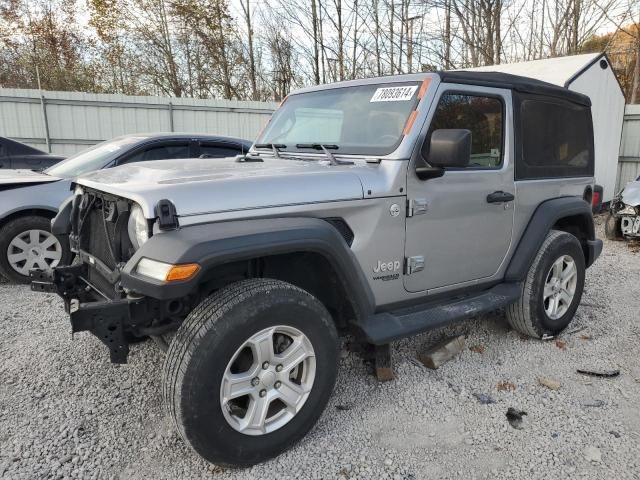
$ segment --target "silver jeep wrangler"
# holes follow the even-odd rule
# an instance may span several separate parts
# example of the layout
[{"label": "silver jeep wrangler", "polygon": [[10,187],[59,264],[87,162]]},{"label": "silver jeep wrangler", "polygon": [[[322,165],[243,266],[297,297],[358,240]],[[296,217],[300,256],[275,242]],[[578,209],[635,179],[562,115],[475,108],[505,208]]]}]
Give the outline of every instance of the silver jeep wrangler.
[{"label": "silver jeep wrangler", "polygon": [[372,349],[379,374],[389,373],[389,342],[503,307],[512,327],[532,337],[554,336],[571,322],[582,296],[586,270],[600,254],[603,243],[595,238],[590,202],[593,189],[594,154],[590,100],[583,95],[527,78],[488,72],[442,72],[375,78],[303,89],[288,95],[247,155],[216,161],[162,161],[127,165],[79,177],[75,193],[53,221],[54,233],[68,236],[79,263],[47,271],[31,271],[32,289],[57,292],[64,300],[74,332],[90,331],[108,347],[113,362],[126,363],[129,344],[149,336],[168,348],[163,373],[164,402],[181,436],[204,459],[220,465],[248,466],[278,455],[302,437],[314,425],[328,402],[336,377],[340,332],[348,332]]}]

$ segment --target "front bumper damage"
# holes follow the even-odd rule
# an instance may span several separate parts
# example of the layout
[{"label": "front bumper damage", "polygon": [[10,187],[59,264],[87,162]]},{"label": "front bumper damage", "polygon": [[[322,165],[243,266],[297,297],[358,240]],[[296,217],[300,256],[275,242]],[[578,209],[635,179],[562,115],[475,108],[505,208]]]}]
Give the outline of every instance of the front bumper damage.
[{"label": "front bumper damage", "polygon": [[51,270],[34,270],[30,272],[32,290],[42,292],[56,293],[63,298],[66,311],[69,315],[73,333],[87,331],[93,334],[109,349],[111,362],[116,363],[126,363],[130,344],[146,336],[159,335],[176,327],[169,322],[163,321],[162,309],[163,303],[147,297],[127,297],[116,299],[110,299],[100,292],[87,281],[87,266],[83,264],[55,268]]},{"label": "front bumper damage", "polygon": [[625,239],[640,239],[640,181],[635,181],[627,184],[617,197],[612,200],[610,212],[616,218],[619,225],[619,231]]},{"label": "front bumper damage", "polygon": [[621,220],[620,226],[621,230],[624,237],[635,238],[640,238],[640,216],[635,216],[623,215],[625,216],[620,216]]}]

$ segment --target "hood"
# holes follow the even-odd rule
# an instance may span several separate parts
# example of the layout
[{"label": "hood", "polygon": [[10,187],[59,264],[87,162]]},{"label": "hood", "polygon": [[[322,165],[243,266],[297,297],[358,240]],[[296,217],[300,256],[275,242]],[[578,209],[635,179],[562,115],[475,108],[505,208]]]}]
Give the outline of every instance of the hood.
[{"label": "hood", "polygon": [[44,173],[25,169],[5,170],[0,169],[0,186],[7,185],[30,184],[34,184],[59,181],[60,178],[48,175]]},{"label": "hood", "polygon": [[312,160],[280,159],[266,156],[263,162],[237,162],[235,158],[209,159],[162,160],[136,163],[89,173],[78,178],[76,183],[92,188],[136,201],[143,209],[147,218],[154,218],[154,206],[162,199],[168,199],[174,204],[179,216],[185,216],[227,211],[343,200],[363,199],[363,187],[357,171],[367,166],[349,165],[332,166]]},{"label": "hood", "polygon": [[636,206],[640,206],[640,181],[635,181],[627,184],[621,194],[621,199],[625,204],[636,207]]}]

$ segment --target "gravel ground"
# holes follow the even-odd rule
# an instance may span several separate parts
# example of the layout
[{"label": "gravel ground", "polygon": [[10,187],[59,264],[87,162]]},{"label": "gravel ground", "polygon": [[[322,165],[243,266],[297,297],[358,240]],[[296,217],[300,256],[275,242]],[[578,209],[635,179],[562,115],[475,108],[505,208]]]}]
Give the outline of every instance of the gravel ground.
[{"label": "gravel ground", "polygon": [[[623,242],[606,242],[602,257],[587,273],[586,291],[575,321],[558,340],[543,342],[523,338],[509,330],[501,313],[490,315],[394,344],[393,348],[397,377],[393,382],[378,384],[358,355],[343,351],[337,387],[329,406],[316,427],[296,447],[274,460],[247,470],[225,470],[207,464],[185,446],[168,421],[161,406],[160,373],[164,356],[150,343],[135,345],[128,366],[110,365],[105,347],[85,332],[73,338],[59,298],[30,292],[27,287],[0,283],[0,321],[2,325],[0,377],[0,478],[205,478],[209,479],[272,478],[413,479],[472,478],[592,478],[639,479],[640,475],[640,360],[638,353],[640,298],[640,254]],[[436,371],[426,370],[416,359],[416,351],[448,334],[466,333],[466,351]],[[621,369],[620,377],[606,379],[577,375],[576,368]],[[520,431],[511,427],[504,416],[509,406],[527,412]],[[557,391],[539,384],[539,377],[561,382]],[[473,394],[488,394],[496,403],[482,405]]]}]

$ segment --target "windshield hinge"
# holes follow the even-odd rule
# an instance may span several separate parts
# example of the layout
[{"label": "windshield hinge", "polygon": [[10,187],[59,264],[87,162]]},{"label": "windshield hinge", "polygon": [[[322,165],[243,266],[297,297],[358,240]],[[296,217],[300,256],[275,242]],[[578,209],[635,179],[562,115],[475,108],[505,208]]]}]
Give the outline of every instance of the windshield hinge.
[{"label": "windshield hinge", "polygon": [[407,209],[406,216],[411,217],[415,215],[421,215],[427,213],[428,207],[426,199],[407,199]]}]

